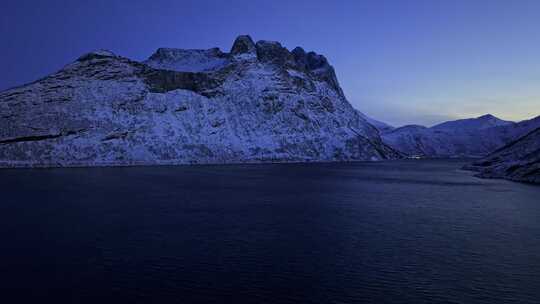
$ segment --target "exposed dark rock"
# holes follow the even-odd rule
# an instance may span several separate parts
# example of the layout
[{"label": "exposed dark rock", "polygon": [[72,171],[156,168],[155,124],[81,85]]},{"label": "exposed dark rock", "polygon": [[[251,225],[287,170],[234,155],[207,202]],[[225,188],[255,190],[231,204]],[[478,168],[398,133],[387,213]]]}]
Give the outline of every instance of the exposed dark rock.
[{"label": "exposed dark rock", "polygon": [[256,51],[255,43],[249,35],[240,35],[242,36],[238,36],[234,42],[230,52],[233,55],[248,53],[255,53]]},{"label": "exposed dark rock", "polygon": [[287,66],[285,65],[294,66],[294,58],[290,52],[278,42],[261,40],[256,43],[257,57],[260,61],[267,63],[271,63],[280,66]]},{"label": "exposed dark rock", "polygon": [[101,51],[97,51],[91,52],[82,56],[77,59],[77,61],[84,62],[82,61],[87,61],[96,59],[100,59],[111,58],[117,57],[114,53],[106,50],[99,50]]},{"label": "exposed dark rock", "polygon": [[47,134],[43,135],[27,136],[12,138],[8,139],[0,140],[0,144],[6,144],[24,142],[40,141],[44,140],[57,138],[62,136],[61,132],[60,134]]},{"label": "exposed dark rock", "polygon": [[179,72],[166,70],[155,70],[147,69],[141,75],[144,79],[145,83],[149,86],[150,92],[157,93],[163,93],[174,90],[181,89],[189,90],[200,93],[216,88],[222,83],[222,80],[212,77],[212,75],[205,73]]},{"label": "exposed dark rock", "polygon": [[119,139],[124,139],[128,136],[129,132],[125,131],[127,132],[114,132],[108,135],[101,140],[103,141],[107,141]]},{"label": "exposed dark rock", "polygon": [[176,112],[182,112],[188,110],[188,107],[186,106],[180,106],[176,108],[175,111]]},{"label": "exposed dark rock", "polygon": [[310,72],[321,80],[326,82],[330,84],[332,88],[338,91],[342,94],[342,92],[333,68],[328,62],[324,56],[317,54],[313,52],[306,53],[301,47],[296,47],[292,52],[296,66],[298,69]]},{"label": "exposed dark rock", "polygon": [[308,65],[309,65],[307,57],[307,54],[304,49],[300,47],[297,47],[291,51],[292,54],[298,67],[303,70],[309,70]]},{"label": "exposed dark rock", "polygon": [[67,136],[74,135],[82,131],[83,130],[78,130],[80,131],[67,131],[53,134],[49,134],[31,135],[12,138],[11,138],[0,140],[0,144],[9,144],[25,142],[33,142],[46,140],[58,138],[63,136]]},{"label": "exposed dark rock", "polygon": [[335,110],[335,108],[330,98],[324,97],[321,101],[321,105],[329,112],[333,113]]}]

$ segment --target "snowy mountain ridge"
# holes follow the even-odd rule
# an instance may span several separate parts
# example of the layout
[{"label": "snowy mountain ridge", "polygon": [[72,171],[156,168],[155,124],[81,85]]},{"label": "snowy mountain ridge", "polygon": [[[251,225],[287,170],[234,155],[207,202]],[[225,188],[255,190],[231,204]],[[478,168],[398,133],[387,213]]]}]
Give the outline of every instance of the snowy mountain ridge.
[{"label": "snowy mountain ridge", "polygon": [[440,158],[447,157],[483,157],[510,142],[517,139],[540,126],[540,116],[533,119],[517,123],[501,120],[489,114],[475,118],[445,122],[429,128],[423,126],[413,125],[405,126],[381,133],[384,142],[401,152],[409,156],[432,157]]},{"label": "snowy mountain ridge", "polygon": [[514,124],[514,122],[502,120],[490,114],[488,114],[475,118],[463,119],[445,122],[439,124],[432,127],[432,129],[436,130],[440,130],[459,131],[457,132],[466,131],[474,131],[481,130],[493,127],[501,126],[505,126]]},{"label": "snowy mountain ridge", "polygon": [[0,167],[33,166],[87,166],[222,163],[375,160],[398,158],[402,155],[383,143],[377,130],[358,114],[344,97],[333,68],[324,56],[298,48],[290,51],[277,42],[261,41],[254,43],[249,36],[238,36],[228,54],[216,48],[207,50],[158,49],[146,62],[137,62],[108,51],[96,51],[82,56],[56,73],[27,85],[0,92]]}]

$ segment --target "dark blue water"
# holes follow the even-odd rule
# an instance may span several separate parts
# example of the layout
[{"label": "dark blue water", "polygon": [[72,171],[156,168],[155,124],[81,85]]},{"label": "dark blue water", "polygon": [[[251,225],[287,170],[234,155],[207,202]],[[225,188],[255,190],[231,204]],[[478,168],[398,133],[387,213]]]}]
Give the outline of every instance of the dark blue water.
[{"label": "dark blue water", "polygon": [[68,302],[171,303],[540,303],[540,187],[497,180],[481,180],[459,170],[464,161],[406,161],[378,163],[116,168],[30,170],[0,170],[1,199],[0,208],[0,284],[2,298],[33,299]]}]

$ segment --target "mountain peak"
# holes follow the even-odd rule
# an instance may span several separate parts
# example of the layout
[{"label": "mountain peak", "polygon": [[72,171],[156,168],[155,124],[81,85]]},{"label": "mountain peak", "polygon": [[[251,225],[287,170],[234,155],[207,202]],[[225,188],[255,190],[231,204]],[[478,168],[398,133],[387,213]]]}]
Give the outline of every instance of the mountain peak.
[{"label": "mountain peak", "polygon": [[432,127],[432,129],[439,130],[455,131],[476,130],[486,129],[488,128],[507,125],[513,124],[513,122],[502,120],[490,114],[487,114],[476,118],[462,119],[451,121],[445,122]]},{"label": "mountain peak", "polygon": [[248,35],[239,35],[235,40],[231,49],[230,53],[233,55],[248,53],[255,53],[256,49],[255,48],[255,44],[251,37]]},{"label": "mountain peak", "polygon": [[108,50],[102,49],[100,50],[96,50],[83,55],[78,58],[77,61],[84,61],[93,59],[98,58],[117,57],[119,57],[113,52]]},{"label": "mountain peak", "polygon": [[278,42],[274,41],[261,40],[256,43],[257,57],[261,62],[270,62],[282,66],[287,64],[294,65],[294,58],[290,52]]},{"label": "mountain peak", "polygon": [[495,119],[500,120],[500,119],[496,117],[491,114],[487,114],[477,117],[477,119],[484,120],[488,120]]}]

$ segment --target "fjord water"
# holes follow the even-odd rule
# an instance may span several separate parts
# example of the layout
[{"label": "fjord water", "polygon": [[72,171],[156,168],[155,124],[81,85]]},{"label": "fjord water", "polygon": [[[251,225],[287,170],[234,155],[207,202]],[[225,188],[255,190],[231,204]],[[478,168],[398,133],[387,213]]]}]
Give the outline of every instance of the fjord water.
[{"label": "fjord water", "polygon": [[540,296],[540,187],[500,180],[481,180],[459,169],[466,160],[423,160],[369,163],[248,165],[14,170],[0,170],[1,195],[0,212],[2,247],[0,251],[1,289],[4,297],[74,302],[119,301],[125,302],[232,303],[539,303]]}]

